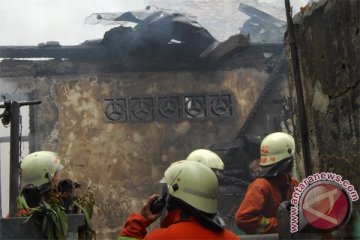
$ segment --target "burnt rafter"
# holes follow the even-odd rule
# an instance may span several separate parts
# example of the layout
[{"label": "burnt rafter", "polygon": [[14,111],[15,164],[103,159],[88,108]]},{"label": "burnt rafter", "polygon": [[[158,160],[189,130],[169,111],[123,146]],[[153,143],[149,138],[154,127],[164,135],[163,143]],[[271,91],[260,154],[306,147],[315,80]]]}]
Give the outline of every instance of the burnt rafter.
[{"label": "burnt rafter", "polygon": [[220,118],[232,117],[233,113],[231,97],[231,94],[227,93],[213,93],[211,94],[188,94],[163,96],[147,97],[128,97],[108,98],[103,100],[104,116],[105,122],[110,123],[142,122],[159,121],[172,121],[184,119],[197,119]]},{"label": "burnt rafter", "polygon": [[52,58],[56,60],[67,59],[80,60],[103,59],[107,59],[107,49],[103,47],[99,46],[85,46],[77,45],[69,46],[51,45],[47,47],[39,45],[41,46],[0,46],[0,57],[3,58],[39,58]]},{"label": "burnt rafter", "polygon": [[242,126],[234,140],[230,141],[226,143],[217,143],[212,146],[211,145],[211,149],[219,151],[224,150],[229,151],[229,150],[238,148],[244,146],[237,144],[242,141],[240,139],[247,133],[248,129],[256,116],[259,112],[260,108],[264,103],[264,102],[269,95],[271,90],[274,86],[275,83],[281,80],[280,76],[283,72],[283,68],[285,67],[285,53],[283,50],[279,58],[279,61],[275,67],[269,79],[263,89],[254,106]]},{"label": "burnt rafter", "polygon": [[[103,46],[85,46],[76,45],[72,46],[56,46],[44,48],[45,47],[31,46],[0,46],[0,58],[15,59],[44,58],[48,58],[56,60],[82,60],[86,61],[95,60],[114,60],[114,56],[109,54],[109,49]],[[279,54],[283,49],[283,44],[271,43],[266,43],[264,44],[251,44],[247,46],[240,46],[236,48],[234,46],[234,51],[242,51],[244,54],[251,53],[265,52]],[[223,53],[219,53],[220,48],[225,47],[227,43],[223,42],[220,46],[214,48],[212,53],[206,53],[207,58],[203,55],[199,56],[199,63],[209,62],[210,63],[219,59],[223,60],[223,54],[229,56],[232,52],[228,49],[224,50]],[[142,64],[149,65],[154,64],[151,62],[142,62]],[[135,59],[127,59],[130,61],[139,62]],[[233,39],[231,39],[232,45],[233,43]],[[121,63],[121,59],[118,59]]]},{"label": "burnt rafter", "polygon": [[[258,114],[263,114],[260,110],[270,96],[271,91],[277,83],[282,80],[281,74],[282,74],[286,65],[285,57],[285,53],[283,50],[280,56],[279,55],[279,60],[274,68],[274,69],[262,91],[247,118],[238,132],[235,138],[226,142],[216,143],[209,148],[214,151],[223,151],[223,159],[225,163],[229,168],[233,168],[240,169],[247,168],[247,161],[236,161],[240,154],[243,158],[245,153],[245,158],[257,159],[259,154],[258,150],[260,145],[261,140],[263,136],[254,136],[249,133],[250,128]],[[240,176],[240,178],[245,179],[247,178],[248,173],[245,173]],[[239,177],[238,173],[237,177]]]}]

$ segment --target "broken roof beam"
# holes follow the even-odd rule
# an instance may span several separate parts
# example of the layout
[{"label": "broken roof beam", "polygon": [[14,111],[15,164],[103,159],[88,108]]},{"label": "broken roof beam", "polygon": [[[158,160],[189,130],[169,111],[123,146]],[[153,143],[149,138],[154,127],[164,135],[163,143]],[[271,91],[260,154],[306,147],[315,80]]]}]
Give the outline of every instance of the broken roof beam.
[{"label": "broken roof beam", "polygon": [[240,3],[239,6],[239,10],[247,15],[262,26],[263,27],[267,29],[276,28],[283,27],[281,26],[286,26],[286,22],[258,9],[244,3]]},{"label": "broken roof beam", "polygon": [[99,47],[89,46],[53,46],[49,47],[29,46],[0,46],[0,58],[51,58],[59,60],[62,59],[89,59],[87,60],[96,59],[103,59],[107,57],[107,50],[103,48]]},{"label": "broken roof beam", "polygon": [[230,37],[225,41],[220,43],[216,43],[212,45],[201,54],[200,57],[201,58],[209,60],[213,62],[216,62],[223,59],[225,57],[229,55],[235,51],[240,48],[245,48],[249,46],[250,46],[250,39],[249,35],[239,34],[237,34]]}]

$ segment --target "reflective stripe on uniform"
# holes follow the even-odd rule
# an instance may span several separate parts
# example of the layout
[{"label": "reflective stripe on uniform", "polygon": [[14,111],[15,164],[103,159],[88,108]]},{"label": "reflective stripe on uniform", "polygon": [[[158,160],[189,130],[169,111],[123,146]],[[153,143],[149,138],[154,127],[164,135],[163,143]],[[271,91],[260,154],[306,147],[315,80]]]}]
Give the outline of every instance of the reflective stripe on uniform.
[{"label": "reflective stripe on uniform", "polygon": [[119,235],[118,240],[132,240],[137,239],[137,238],[125,236],[120,236]]}]

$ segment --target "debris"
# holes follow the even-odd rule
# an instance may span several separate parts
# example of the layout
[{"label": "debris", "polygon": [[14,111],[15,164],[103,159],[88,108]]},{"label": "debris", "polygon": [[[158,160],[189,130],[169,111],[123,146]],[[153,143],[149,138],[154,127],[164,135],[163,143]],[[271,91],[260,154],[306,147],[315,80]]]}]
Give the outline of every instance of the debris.
[{"label": "debris", "polygon": [[113,28],[105,33],[101,45],[107,48],[112,57],[119,59],[133,58],[157,60],[168,61],[176,61],[188,59],[198,59],[203,51],[218,41],[191,16],[167,10],[149,8],[146,10],[121,13],[95,13],[86,18],[85,22],[91,24],[110,24],[119,23],[118,27]]},{"label": "debris", "polygon": [[245,34],[250,34],[251,42],[264,42],[279,43],[283,42],[283,37],[286,30],[286,22],[281,20],[266,13],[253,7],[243,3],[240,3],[239,10],[244,13],[251,18],[245,22],[240,32],[240,33]]}]

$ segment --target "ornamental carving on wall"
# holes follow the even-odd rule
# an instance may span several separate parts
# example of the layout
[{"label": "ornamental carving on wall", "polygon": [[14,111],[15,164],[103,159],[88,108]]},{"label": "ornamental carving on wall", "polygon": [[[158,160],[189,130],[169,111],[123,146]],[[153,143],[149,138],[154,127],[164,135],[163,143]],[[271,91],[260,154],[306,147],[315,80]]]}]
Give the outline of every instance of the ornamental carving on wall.
[{"label": "ornamental carving on wall", "polygon": [[227,93],[212,93],[210,94],[188,94],[163,96],[117,97],[104,99],[103,104],[105,122],[111,123],[140,122],[163,121],[173,121],[185,119],[199,119],[218,118],[231,117],[233,113],[232,107],[231,94]]}]

